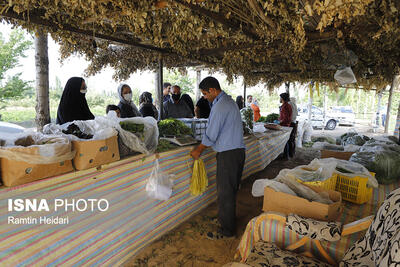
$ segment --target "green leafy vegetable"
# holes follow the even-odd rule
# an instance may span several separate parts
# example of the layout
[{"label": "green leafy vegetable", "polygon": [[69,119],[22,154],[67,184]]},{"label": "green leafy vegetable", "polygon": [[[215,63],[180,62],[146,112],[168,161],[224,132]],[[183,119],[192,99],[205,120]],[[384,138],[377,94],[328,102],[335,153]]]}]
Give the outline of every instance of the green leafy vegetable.
[{"label": "green leafy vegetable", "polygon": [[192,130],[183,123],[182,121],[175,119],[169,118],[171,119],[166,119],[159,122],[158,124],[160,136],[181,136],[188,135],[192,134]]},{"label": "green leafy vegetable", "polygon": [[143,133],[144,131],[144,124],[138,124],[131,122],[120,122],[120,125],[122,129],[133,133]]},{"label": "green leafy vegetable", "polygon": [[166,140],[160,139],[158,143],[158,145],[156,149],[156,153],[159,153],[171,150],[177,147],[177,146],[172,144],[168,141]]}]

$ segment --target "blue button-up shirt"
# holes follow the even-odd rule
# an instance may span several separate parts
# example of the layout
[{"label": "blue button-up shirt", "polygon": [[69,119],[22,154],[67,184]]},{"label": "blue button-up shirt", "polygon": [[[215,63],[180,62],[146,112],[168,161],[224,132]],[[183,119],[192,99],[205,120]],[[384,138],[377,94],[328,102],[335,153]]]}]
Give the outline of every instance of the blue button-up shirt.
[{"label": "blue button-up shirt", "polygon": [[243,125],[239,109],[235,101],[223,91],[222,91],[213,101],[211,110],[205,135],[203,135],[202,144],[206,146],[211,146],[215,151],[220,152],[241,148],[245,148],[243,137]]}]

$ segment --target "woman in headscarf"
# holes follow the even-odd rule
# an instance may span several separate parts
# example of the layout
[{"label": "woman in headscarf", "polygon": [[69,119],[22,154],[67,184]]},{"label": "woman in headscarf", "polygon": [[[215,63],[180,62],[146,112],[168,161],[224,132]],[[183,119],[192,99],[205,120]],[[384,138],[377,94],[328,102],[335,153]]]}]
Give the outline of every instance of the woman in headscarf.
[{"label": "woman in headscarf", "polygon": [[56,123],[58,124],[62,124],[76,120],[90,120],[94,119],[94,115],[91,112],[88,106],[85,96],[87,89],[86,84],[84,79],[80,77],[71,77],[67,82],[63,91],[63,92],[58,109]]},{"label": "woman in headscarf", "polygon": [[132,100],[132,92],[130,87],[126,84],[120,84],[118,88],[118,94],[120,101],[118,105],[121,111],[121,118],[137,117],[141,117],[142,115],[141,114]]},{"label": "woman in headscarf", "polygon": [[157,121],[158,117],[158,112],[156,108],[153,104],[152,94],[148,92],[144,92],[140,95],[139,100],[139,110],[143,117],[145,117],[149,116],[154,117]]},{"label": "woman in headscarf", "polygon": [[236,102],[239,108],[239,110],[243,109],[244,105],[244,101],[243,96],[240,95],[236,97]]}]

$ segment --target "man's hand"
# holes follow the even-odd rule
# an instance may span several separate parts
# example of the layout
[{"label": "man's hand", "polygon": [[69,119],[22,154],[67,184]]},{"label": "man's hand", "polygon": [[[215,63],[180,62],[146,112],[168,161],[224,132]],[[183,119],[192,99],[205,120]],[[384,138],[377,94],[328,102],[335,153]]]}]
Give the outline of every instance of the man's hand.
[{"label": "man's hand", "polygon": [[196,148],[192,150],[190,154],[193,158],[194,159],[196,160],[200,158],[201,154],[204,150],[206,147],[205,145],[201,144],[200,145],[196,147]]}]

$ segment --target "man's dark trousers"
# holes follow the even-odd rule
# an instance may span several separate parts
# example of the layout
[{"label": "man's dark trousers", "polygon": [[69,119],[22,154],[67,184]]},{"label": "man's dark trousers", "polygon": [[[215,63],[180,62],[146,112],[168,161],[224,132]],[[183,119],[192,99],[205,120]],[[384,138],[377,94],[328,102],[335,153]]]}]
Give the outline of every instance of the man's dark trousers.
[{"label": "man's dark trousers", "polygon": [[222,234],[226,236],[233,236],[236,232],[236,197],[239,187],[242,175],[245,159],[245,149],[241,148],[217,153],[217,172],[216,179],[217,177],[218,219],[222,228]]}]

